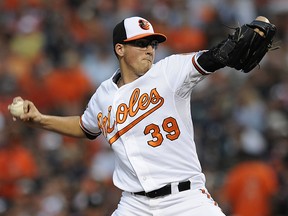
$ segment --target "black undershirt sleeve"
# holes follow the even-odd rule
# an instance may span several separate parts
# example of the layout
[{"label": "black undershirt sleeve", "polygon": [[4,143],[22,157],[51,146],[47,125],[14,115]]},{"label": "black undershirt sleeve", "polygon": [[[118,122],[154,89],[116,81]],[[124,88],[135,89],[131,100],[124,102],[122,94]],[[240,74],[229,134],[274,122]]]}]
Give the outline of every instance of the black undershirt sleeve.
[{"label": "black undershirt sleeve", "polygon": [[198,57],[197,61],[200,66],[205,70],[209,72],[213,72],[221,68],[225,67],[225,65],[216,61],[216,60],[213,56],[211,51],[209,50],[205,52],[204,52]]}]

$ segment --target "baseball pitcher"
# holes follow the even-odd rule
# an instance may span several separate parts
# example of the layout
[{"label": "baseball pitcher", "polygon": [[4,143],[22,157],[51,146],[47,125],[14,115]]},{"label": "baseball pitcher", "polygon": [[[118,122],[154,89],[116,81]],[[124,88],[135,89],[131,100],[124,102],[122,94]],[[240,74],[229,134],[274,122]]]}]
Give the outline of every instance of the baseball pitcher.
[{"label": "baseball pitcher", "polygon": [[141,17],[129,17],[117,24],[113,31],[113,42],[114,52],[119,61],[119,68],[111,78],[102,83],[91,98],[86,109],[81,116],[70,116],[64,117],[45,115],[39,112],[33,103],[20,97],[16,97],[8,109],[13,110],[13,106],[19,101],[24,101],[21,114],[13,117],[29,124],[70,136],[94,139],[101,134],[107,139],[116,156],[115,170],[113,176],[113,183],[123,191],[118,207],[114,212],[112,216],[224,216],[220,208],[210,195],[205,186],[205,177],[202,171],[196,151],[193,128],[190,111],[190,99],[191,93],[196,84],[215,71],[223,67],[228,66],[247,73],[257,66],[265,54],[272,46],[272,40],[276,31],[276,27],[268,21],[259,19],[237,28],[233,34],[219,44],[209,50],[201,51],[183,55],[179,54],[171,55],[154,64],[155,54],[158,44],[166,41],[166,36],[160,33],[155,33],[150,22]]}]

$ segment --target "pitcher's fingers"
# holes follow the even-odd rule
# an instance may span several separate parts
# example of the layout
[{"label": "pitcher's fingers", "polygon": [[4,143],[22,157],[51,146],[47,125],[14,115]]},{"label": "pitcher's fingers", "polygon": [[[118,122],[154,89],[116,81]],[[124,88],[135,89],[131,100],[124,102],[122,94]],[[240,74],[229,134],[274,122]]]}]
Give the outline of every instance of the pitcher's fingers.
[{"label": "pitcher's fingers", "polygon": [[22,97],[18,96],[13,99],[13,103],[17,103],[19,101],[23,101]]}]

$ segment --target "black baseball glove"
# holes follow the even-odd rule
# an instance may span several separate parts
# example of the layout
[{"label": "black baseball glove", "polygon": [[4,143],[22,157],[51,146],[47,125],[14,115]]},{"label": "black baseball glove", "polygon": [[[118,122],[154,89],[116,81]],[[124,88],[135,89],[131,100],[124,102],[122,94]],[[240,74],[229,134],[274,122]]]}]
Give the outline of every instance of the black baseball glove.
[{"label": "black baseball glove", "polygon": [[223,41],[219,44],[211,49],[203,55],[199,57],[198,61],[201,66],[208,71],[214,71],[222,67],[226,66],[241,70],[246,73],[250,72],[254,67],[258,65],[267,52],[272,48],[273,38],[276,32],[276,26],[270,23],[255,20],[248,24],[243,25],[240,27],[236,28],[234,33],[228,36],[228,38]]}]

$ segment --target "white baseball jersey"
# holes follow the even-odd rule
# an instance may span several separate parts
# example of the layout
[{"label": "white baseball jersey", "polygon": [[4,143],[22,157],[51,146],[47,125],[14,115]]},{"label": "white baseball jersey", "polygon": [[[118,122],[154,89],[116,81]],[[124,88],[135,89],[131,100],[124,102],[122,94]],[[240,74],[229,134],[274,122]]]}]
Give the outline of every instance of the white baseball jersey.
[{"label": "white baseball jersey", "polygon": [[190,106],[190,97],[193,87],[209,73],[199,66],[197,62],[197,59],[201,52],[184,55],[172,55],[154,64],[148,72],[136,80],[119,88],[117,86],[115,82],[115,77],[119,76],[119,69],[110,79],[103,82],[91,98],[85,111],[81,118],[80,124],[82,128],[86,133],[95,137],[101,133],[106,137],[116,155],[116,162],[113,177],[114,184],[122,190],[130,192],[136,192],[145,190],[147,192],[160,188],[172,182],[184,181],[192,178],[192,183],[195,188],[203,188],[205,184],[205,178],[202,172],[196,151]]}]

